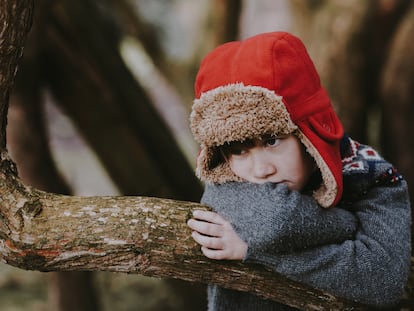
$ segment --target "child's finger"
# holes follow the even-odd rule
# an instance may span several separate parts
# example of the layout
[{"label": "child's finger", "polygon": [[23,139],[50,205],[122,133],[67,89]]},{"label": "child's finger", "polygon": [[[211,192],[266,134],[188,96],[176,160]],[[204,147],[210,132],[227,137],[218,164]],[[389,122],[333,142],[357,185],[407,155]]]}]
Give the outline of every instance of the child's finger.
[{"label": "child's finger", "polygon": [[222,250],[218,250],[210,249],[206,247],[203,246],[201,249],[202,253],[207,257],[211,259],[219,260],[224,259],[225,259],[225,252]]},{"label": "child's finger", "polygon": [[220,215],[214,212],[201,210],[194,210],[193,213],[193,217],[197,219],[213,223],[219,224],[223,224],[225,221]]},{"label": "child's finger", "polygon": [[204,247],[211,249],[219,250],[223,248],[223,244],[219,238],[206,236],[194,231],[192,234],[193,239],[199,244]]},{"label": "child's finger", "polygon": [[201,220],[202,221],[195,219],[191,219],[189,220],[188,220],[187,224],[191,229],[196,231],[204,235],[213,236],[217,237],[222,235],[222,227],[223,226],[212,223]]}]

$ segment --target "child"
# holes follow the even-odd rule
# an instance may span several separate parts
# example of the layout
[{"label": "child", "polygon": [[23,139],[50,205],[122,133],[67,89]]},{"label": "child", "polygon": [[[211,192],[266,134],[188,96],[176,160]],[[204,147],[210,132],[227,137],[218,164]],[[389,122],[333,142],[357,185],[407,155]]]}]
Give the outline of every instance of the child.
[{"label": "child", "polygon": [[[206,188],[201,202],[212,207],[215,212],[194,211],[194,218],[188,221],[196,242],[200,244],[203,254],[212,259],[229,259],[262,264],[290,278],[347,299],[376,306],[391,306],[399,301],[408,276],[410,263],[410,207],[406,183],[390,164],[380,157],[376,151],[353,140],[345,135],[325,90],[321,87],[319,77],[305,47],[299,39],[287,33],[276,32],[261,34],[242,41],[232,42],[219,46],[207,55],[201,64],[195,83],[195,98],[191,116],[191,129],[201,148],[197,161],[196,173],[200,179],[206,182]],[[248,294],[210,285],[208,290],[209,310],[289,310],[289,307]]]}]

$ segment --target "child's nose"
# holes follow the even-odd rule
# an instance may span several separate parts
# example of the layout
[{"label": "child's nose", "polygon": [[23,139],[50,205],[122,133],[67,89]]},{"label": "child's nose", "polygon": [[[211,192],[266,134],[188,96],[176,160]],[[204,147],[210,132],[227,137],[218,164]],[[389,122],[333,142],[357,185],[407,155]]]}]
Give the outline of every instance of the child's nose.
[{"label": "child's nose", "polygon": [[253,156],[253,173],[255,178],[260,179],[265,179],[275,174],[277,170],[275,166],[269,161],[268,160],[265,155],[259,153]]}]

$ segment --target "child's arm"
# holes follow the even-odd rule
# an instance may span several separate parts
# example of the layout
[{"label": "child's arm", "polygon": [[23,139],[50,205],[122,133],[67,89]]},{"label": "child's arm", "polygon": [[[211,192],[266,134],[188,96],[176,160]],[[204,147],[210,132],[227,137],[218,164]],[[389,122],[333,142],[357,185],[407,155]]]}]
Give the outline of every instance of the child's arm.
[{"label": "child's arm", "polygon": [[372,188],[360,201],[355,203],[353,208],[360,223],[355,238],[336,244],[331,244],[289,254],[280,254],[269,248],[263,249],[254,244],[249,245],[246,261],[259,263],[271,267],[276,271],[293,279],[313,286],[345,298],[373,305],[389,305],[397,302],[400,298],[409,273],[411,249],[410,236],[410,228],[411,220],[409,199],[405,180],[393,186],[388,186]]},{"label": "child's arm", "polygon": [[237,234],[248,244],[255,248],[271,248],[273,252],[284,253],[330,243],[339,243],[354,237],[357,227],[357,220],[354,214],[346,210],[338,208],[322,209],[312,197],[288,190],[287,185],[239,183],[228,183],[221,185],[207,185],[202,199],[202,203],[209,205],[231,223]]}]

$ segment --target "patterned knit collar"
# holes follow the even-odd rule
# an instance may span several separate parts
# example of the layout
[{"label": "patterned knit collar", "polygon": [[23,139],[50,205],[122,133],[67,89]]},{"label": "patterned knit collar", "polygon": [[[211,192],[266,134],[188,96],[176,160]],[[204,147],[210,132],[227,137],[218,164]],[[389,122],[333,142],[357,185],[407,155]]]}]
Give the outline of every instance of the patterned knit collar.
[{"label": "patterned knit collar", "polygon": [[367,194],[370,188],[377,186],[391,186],[400,182],[403,178],[392,165],[383,158],[381,156],[378,152],[371,147],[360,143],[351,139],[347,134],[341,141],[340,145],[340,149],[342,161],[342,166],[344,190],[342,198],[342,202],[350,203],[361,198]]}]

